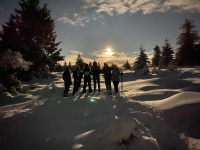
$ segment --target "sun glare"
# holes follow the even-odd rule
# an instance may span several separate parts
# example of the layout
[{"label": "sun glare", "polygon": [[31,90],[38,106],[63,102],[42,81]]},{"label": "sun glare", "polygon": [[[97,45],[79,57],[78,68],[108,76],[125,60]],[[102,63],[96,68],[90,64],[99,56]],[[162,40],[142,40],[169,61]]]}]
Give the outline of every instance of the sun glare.
[{"label": "sun glare", "polygon": [[106,55],[112,55],[113,52],[112,52],[110,48],[106,49],[106,52],[107,50]]}]

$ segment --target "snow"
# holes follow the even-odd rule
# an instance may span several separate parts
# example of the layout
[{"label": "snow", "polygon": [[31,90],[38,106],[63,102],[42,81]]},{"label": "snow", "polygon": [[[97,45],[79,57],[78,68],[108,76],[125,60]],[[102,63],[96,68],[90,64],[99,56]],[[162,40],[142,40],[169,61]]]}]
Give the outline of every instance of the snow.
[{"label": "snow", "polygon": [[[178,149],[182,150],[193,149],[200,149],[200,124],[199,120],[200,110],[200,87],[199,83],[200,67],[193,68],[179,68],[173,71],[160,70],[158,74],[134,75],[134,71],[128,70],[123,70],[123,87],[124,91],[117,94],[107,95],[105,89],[105,84],[103,81],[103,76],[101,76],[101,92],[92,93],[78,94],[74,97],[63,98],[62,93],[64,86],[62,78],[62,73],[54,73],[55,78],[43,79],[34,79],[29,82],[23,82],[22,88],[26,90],[26,94],[12,95],[6,92],[0,93],[1,101],[16,104],[0,106],[0,144],[2,150],[14,149],[25,150],[47,149],[51,150],[60,149],[101,150],[161,150]],[[73,84],[68,92],[72,94]],[[121,82],[119,86],[121,90]]]}]

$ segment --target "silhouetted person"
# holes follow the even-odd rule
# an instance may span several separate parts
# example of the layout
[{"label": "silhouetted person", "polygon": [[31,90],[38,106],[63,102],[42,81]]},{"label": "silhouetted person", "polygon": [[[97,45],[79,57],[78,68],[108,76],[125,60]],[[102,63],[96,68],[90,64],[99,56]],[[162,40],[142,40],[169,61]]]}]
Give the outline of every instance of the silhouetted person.
[{"label": "silhouetted person", "polygon": [[98,89],[100,93],[100,76],[99,78],[100,71],[100,67],[97,66],[97,62],[94,61],[93,63],[92,72],[93,76],[94,88],[94,92],[96,92],[96,81],[98,84]]},{"label": "silhouetted person", "polygon": [[74,82],[73,95],[77,92],[79,87],[80,87],[80,82],[82,77],[82,73],[79,66],[76,66],[76,68],[74,72],[73,73]]},{"label": "silhouetted person", "polygon": [[71,77],[69,69],[69,67],[66,67],[66,69],[64,73],[63,74],[63,79],[65,83],[65,89],[63,93],[63,96],[66,97],[68,96],[68,92],[71,84],[72,84]]},{"label": "silhouetted person", "polygon": [[111,79],[112,75],[111,72],[112,68],[107,65],[109,64],[105,63],[104,64],[104,68],[102,70],[103,75],[104,73],[106,88],[108,93],[111,94],[112,93],[111,90],[112,92],[111,87]]},{"label": "silhouetted person", "polygon": [[120,73],[119,69],[115,66],[117,65],[113,65],[112,70],[113,68],[112,75],[112,79],[115,91],[116,94],[119,90],[118,91],[119,79],[120,74],[122,77],[123,73],[122,72]]},{"label": "silhouetted person", "polygon": [[91,73],[91,70],[88,66],[88,64],[86,64],[84,69],[83,70],[84,78],[84,82],[83,93],[87,92],[86,91],[86,87],[88,82],[89,89],[90,94],[92,92],[91,85],[91,75],[90,77]]}]

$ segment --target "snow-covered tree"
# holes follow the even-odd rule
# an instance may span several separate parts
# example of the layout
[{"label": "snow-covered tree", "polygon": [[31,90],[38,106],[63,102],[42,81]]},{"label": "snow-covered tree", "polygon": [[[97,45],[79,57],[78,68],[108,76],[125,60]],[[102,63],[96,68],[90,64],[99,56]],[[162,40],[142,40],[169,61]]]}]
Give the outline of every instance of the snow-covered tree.
[{"label": "snow-covered tree", "polygon": [[145,54],[145,50],[143,45],[141,45],[140,50],[140,54],[134,63],[134,67],[133,65],[134,70],[140,69],[144,67],[145,66],[150,63],[148,56]]},{"label": "snow-covered tree", "polygon": [[1,41],[0,42],[0,53],[3,53],[6,49],[10,48],[14,51],[18,51],[22,54],[24,59],[33,63],[30,69],[35,72],[42,70],[45,70],[47,64],[50,68],[54,67],[57,62],[64,59],[60,54],[61,49],[58,49],[60,42],[56,42],[56,35],[54,31],[55,26],[54,21],[51,17],[50,10],[48,9],[46,4],[41,8],[39,4],[40,0],[20,0],[19,4],[20,8],[15,10],[15,14],[11,14],[10,18],[6,24],[7,25],[2,25],[3,30],[0,34]]},{"label": "snow-covered tree", "polygon": [[169,44],[169,39],[166,38],[165,41],[164,46],[162,48],[161,57],[160,64],[159,64],[161,68],[167,68],[167,67],[171,62],[172,64],[172,62],[174,58],[173,53],[174,55],[173,46],[172,48],[170,42]]},{"label": "snow-covered tree", "polygon": [[152,66],[154,67],[158,67],[159,65],[160,60],[161,56],[161,51],[158,45],[156,45],[154,49],[154,55],[152,59]]},{"label": "snow-covered tree", "polygon": [[[14,92],[10,90],[13,89],[17,89],[15,88],[19,87],[19,86],[21,82],[20,81],[17,77],[18,73],[20,73],[22,71],[27,71],[32,64],[31,62],[27,61],[24,60],[21,53],[19,52],[13,51],[9,49],[8,50],[1,54],[0,61],[0,81],[10,92]],[[12,87],[14,88],[11,88]]]},{"label": "snow-covered tree", "polygon": [[195,49],[195,45],[194,44],[199,41],[200,37],[198,36],[198,32],[195,28],[194,22],[195,21],[186,19],[182,25],[181,23],[180,29],[182,29],[182,33],[180,34],[179,35],[177,39],[177,43],[179,46],[178,50],[177,48],[176,56],[175,60],[178,65],[189,65],[189,66],[198,64],[200,62],[200,58],[197,57],[199,52]]},{"label": "snow-covered tree", "polygon": [[18,69],[27,71],[32,64],[31,62],[27,61],[24,60],[21,53],[19,52],[13,51],[10,49],[9,49],[3,53],[0,59],[0,67],[2,71],[11,70],[16,70]]},{"label": "snow-covered tree", "polygon": [[131,67],[128,61],[128,59],[125,64],[122,66],[126,69],[130,69]]}]

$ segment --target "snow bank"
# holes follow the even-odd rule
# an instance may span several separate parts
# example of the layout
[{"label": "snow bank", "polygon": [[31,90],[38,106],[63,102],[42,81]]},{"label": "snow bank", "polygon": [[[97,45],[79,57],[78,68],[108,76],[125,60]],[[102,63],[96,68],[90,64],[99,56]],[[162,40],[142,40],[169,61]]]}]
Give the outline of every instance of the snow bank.
[{"label": "snow bank", "polygon": [[109,149],[109,150],[113,149],[114,150],[122,141],[122,139],[125,140],[129,139],[132,132],[135,127],[136,123],[133,120],[121,118],[118,118],[106,126],[100,128],[86,133],[84,133],[75,137],[76,140],[80,140],[81,139],[85,141],[82,143],[83,147],[84,150],[90,150],[94,149],[99,150],[105,149],[103,150]]},{"label": "snow bank", "polygon": [[137,75],[145,75],[149,73],[149,71],[148,66],[144,66],[144,67],[140,69],[136,69],[134,74]]}]

